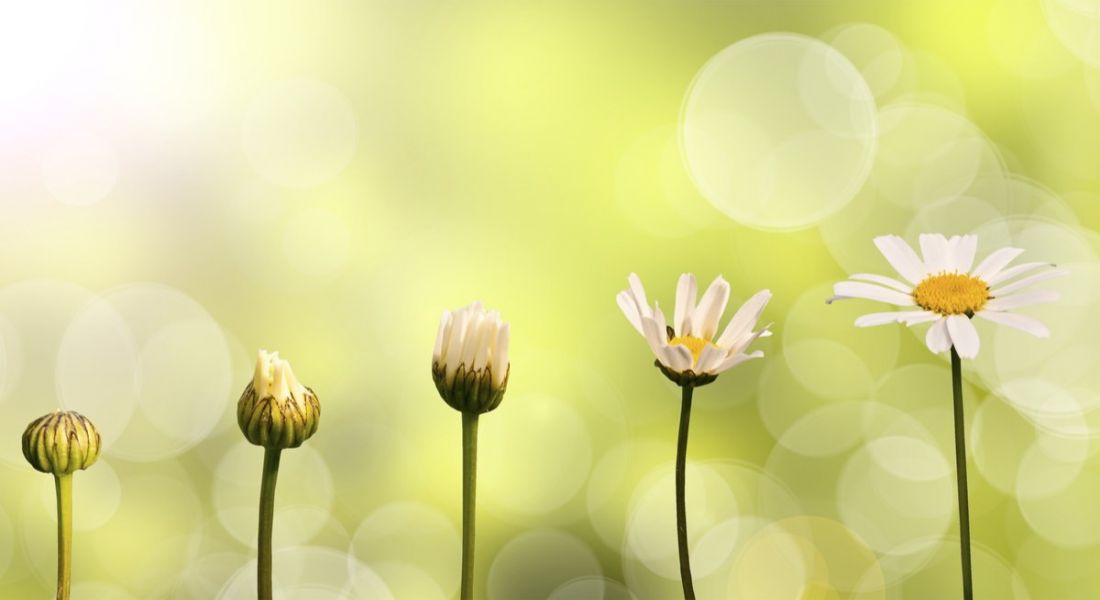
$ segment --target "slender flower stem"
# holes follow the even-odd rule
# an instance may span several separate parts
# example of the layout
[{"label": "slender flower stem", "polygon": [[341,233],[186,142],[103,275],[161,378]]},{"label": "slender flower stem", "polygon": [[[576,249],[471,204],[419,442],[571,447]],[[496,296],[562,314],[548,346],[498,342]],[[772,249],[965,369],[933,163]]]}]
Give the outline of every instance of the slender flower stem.
[{"label": "slender flower stem", "polygon": [[57,502],[57,524],[58,540],[57,573],[57,600],[69,600],[71,583],[71,551],[72,529],[72,474],[55,475],[55,486]]},{"label": "slender flower stem", "polygon": [[258,600],[271,600],[273,592],[272,581],[272,535],[274,508],[274,499],[281,454],[281,448],[265,448],[260,497],[258,539]]},{"label": "slender flower stem", "polygon": [[682,405],[680,418],[675,472],[677,531],[680,571],[685,600],[694,600],[695,596],[690,565],[687,531],[685,489],[686,485],[686,458],[693,387],[689,385],[682,385]]},{"label": "slender flower stem", "polygon": [[970,544],[970,530],[968,500],[966,453],[962,385],[961,360],[953,346],[951,352],[952,376],[952,384],[954,407],[955,444],[961,552],[963,583],[963,596],[965,600],[973,600],[973,589]]},{"label": "slender flower stem", "polygon": [[473,595],[475,532],[476,469],[477,457],[477,446],[478,414],[462,412],[463,447],[463,520],[462,570],[461,585],[461,600],[473,600]]}]

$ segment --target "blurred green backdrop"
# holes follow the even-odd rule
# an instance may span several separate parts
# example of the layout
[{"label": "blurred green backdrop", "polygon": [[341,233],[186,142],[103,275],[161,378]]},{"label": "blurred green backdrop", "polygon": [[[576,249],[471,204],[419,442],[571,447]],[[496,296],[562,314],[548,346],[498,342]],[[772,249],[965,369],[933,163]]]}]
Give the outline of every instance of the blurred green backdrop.
[{"label": "blurred green backdrop", "polygon": [[1094,0],[858,1],[614,1],[128,2],[43,2],[6,6],[0,27],[0,440],[0,598],[48,598],[54,583],[53,483],[22,461],[18,436],[30,419],[63,405],[95,420],[105,440],[101,462],[75,477],[75,598],[250,598],[261,450],[244,443],[233,414],[258,348],[279,350],[322,399],[321,430],[304,447],[285,453],[277,497],[275,576],[286,598],[452,598],[459,577],[460,419],[435,394],[428,367],[440,311],[481,299],[512,323],[512,377],[502,408],[483,419],[479,487],[478,588],[490,600],[674,598],[678,595],[671,468],[679,396],[613,302],[631,270],[669,308],[679,272],[730,279],[737,303],[763,287],[776,294],[764,317],[778,333],[760,345],[768,355],[729,372],[697,394],[687,500],[697,587],[702,598],[945,598],[959,595],[948,368],[922,346],[923,328],[853,328],[868,303],[825,306],[831,283],[853,272],[888,269],[870,242],[874,235],[978,232],[981,254],[1008,242],[1029,249],[1023,260],[1053,260],[1071,267],[1061,303],[1031,310],[1054,331],[1046,341],[981,325],[983,352],[966,369],[976,587],[982,598],[1095,598],[1100,592],[1100,373],[1096,372],[1100,99],[1100,4]]}]

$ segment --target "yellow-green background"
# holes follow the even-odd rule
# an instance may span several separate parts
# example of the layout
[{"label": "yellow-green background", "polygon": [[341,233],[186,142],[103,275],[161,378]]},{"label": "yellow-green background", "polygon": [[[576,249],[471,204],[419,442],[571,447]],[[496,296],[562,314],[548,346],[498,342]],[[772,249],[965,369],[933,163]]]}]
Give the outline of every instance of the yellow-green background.
[{"label": "yellow-green background", "polygon": [[[430,383],[430,353],[440,312],[480,298],[512,324],[512,376],[503,405],[481,421],[477,589],[496,600],[591,598],[676,598],[671,475],[678,397],[613,301],[633,270],[667,308],[680,272],[729,279],[735,302],[766,286],[775,294],[764,315],[777,334],[759,345],[767,354],[698,391],[690,445],[689,514],[700,598],[943,598],[959,596],[948,369],[901,326],[857,331],[854,317],[881,308],[862,302],[825,306],[831,283],[856,269],[890,273],[870,242],[875,234],[979,230],[982,254],[1003,243],[1027,244],[1027,259],[1069,263],[1061,305],[1032,311],[1055,331],[1048,341],[985,326],[981,357],[967,368],[973,528],[979,598],[1093,598],[1100,594],[1100,521],[1095,314],[1100,73],[1085,41],[1100,26],[1092,0],[546,2],[389,0],[366,2],[31,3],[6,8],[0,31],[0,582],[0,598],[48,598],[53,587],[52,483],[21,461],[18,438],[27,421],[60,405],[79,409],[100,425],[106,444],[99,465],[76,476],[75,598],[248,598],[261,450],[243,445],[232,411],[258,348],[279,350],[322,399],[321,430],[303,448],[286,453],[277,496],[276,571],[288,598],[386,598],[452,598],[457,585],[461,423]],[[681,160],[676,131],[692,78],[715,53],[745,37],[782,30],[830,40],[856,22],[886,47],[845,47],[857,68],[886,51],[895,79],[874,94],[878,110],[915,101],[969,120],[998,158],[965,202],[898,208],[866,186],[847,208],[818,225],[789,232],[761,231],[730,221],[696,192]],[[928,178],[953,165],[918,152],[896,169],[904,175],[932,160]],[[919,139],[894,139],[901,154]]]}]

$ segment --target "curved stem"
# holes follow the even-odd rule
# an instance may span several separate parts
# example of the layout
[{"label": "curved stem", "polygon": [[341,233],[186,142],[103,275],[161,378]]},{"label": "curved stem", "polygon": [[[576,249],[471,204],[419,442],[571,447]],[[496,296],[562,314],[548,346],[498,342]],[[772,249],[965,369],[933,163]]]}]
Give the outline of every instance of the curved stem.
[{"label": "curved stem", "polygon": [[69,600],[70,596],[71,576],[72,505],[72,474],[55,475],[55,486],[57,501],[58,552],[57,565],[57,600]]},{"label": "curved stem", "polygon": [[271,600],[273,591],[272,584],[272,535],[275,491],[281,454],[281,448],[265,448],[260,497],[258,539],[258,600]]},{"label": "curved stem", "polygon": [[476,481],[477,441],[478,415],[462,412],[463,447],[463,530],[461,592],[461,600],[473,600],[474,561]]},{"label": "curved stem", "polygon": [[968,500],[965,430],[962,389],[961,360],[953,346],[951,350],[952,382],[954,409],[955,443],[961,553],[963,584],[963,596],[965,600],[973,600],[973,589],[970,546],[970,530]]},{"label": "curved stem", "polygon": [[686,458],[693,387],[685,384],[682,388],[682,405],[680,418],[675,471],[677,534],[681,578],[685,600],[694,600],[695,596],[690,565],[687,531],[685,490],[686,486]]}]

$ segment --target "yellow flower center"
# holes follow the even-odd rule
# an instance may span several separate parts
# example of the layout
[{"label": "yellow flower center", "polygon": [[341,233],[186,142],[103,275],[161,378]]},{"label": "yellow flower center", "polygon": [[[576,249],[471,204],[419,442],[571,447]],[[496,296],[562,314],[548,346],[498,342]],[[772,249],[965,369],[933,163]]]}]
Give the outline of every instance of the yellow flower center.
[{"label": "yellow flower center", "polygon": [[919,283],[913,291],[912,295],[917,305],[924,309],[942,315],[972,315],[981,310],[990,298],[988,285],[981,279],[964,274],[950,273],[929,276]]},{"label": "yellow flower center", "polygon": [[704,348],[708,345],[714,346],[714,344],[708,340],[692,336],[674,336],[669,341],[669,345],[672,346],[678,345],[686,347],[691,353],[693,357],[693,364],[697,363]]}]

